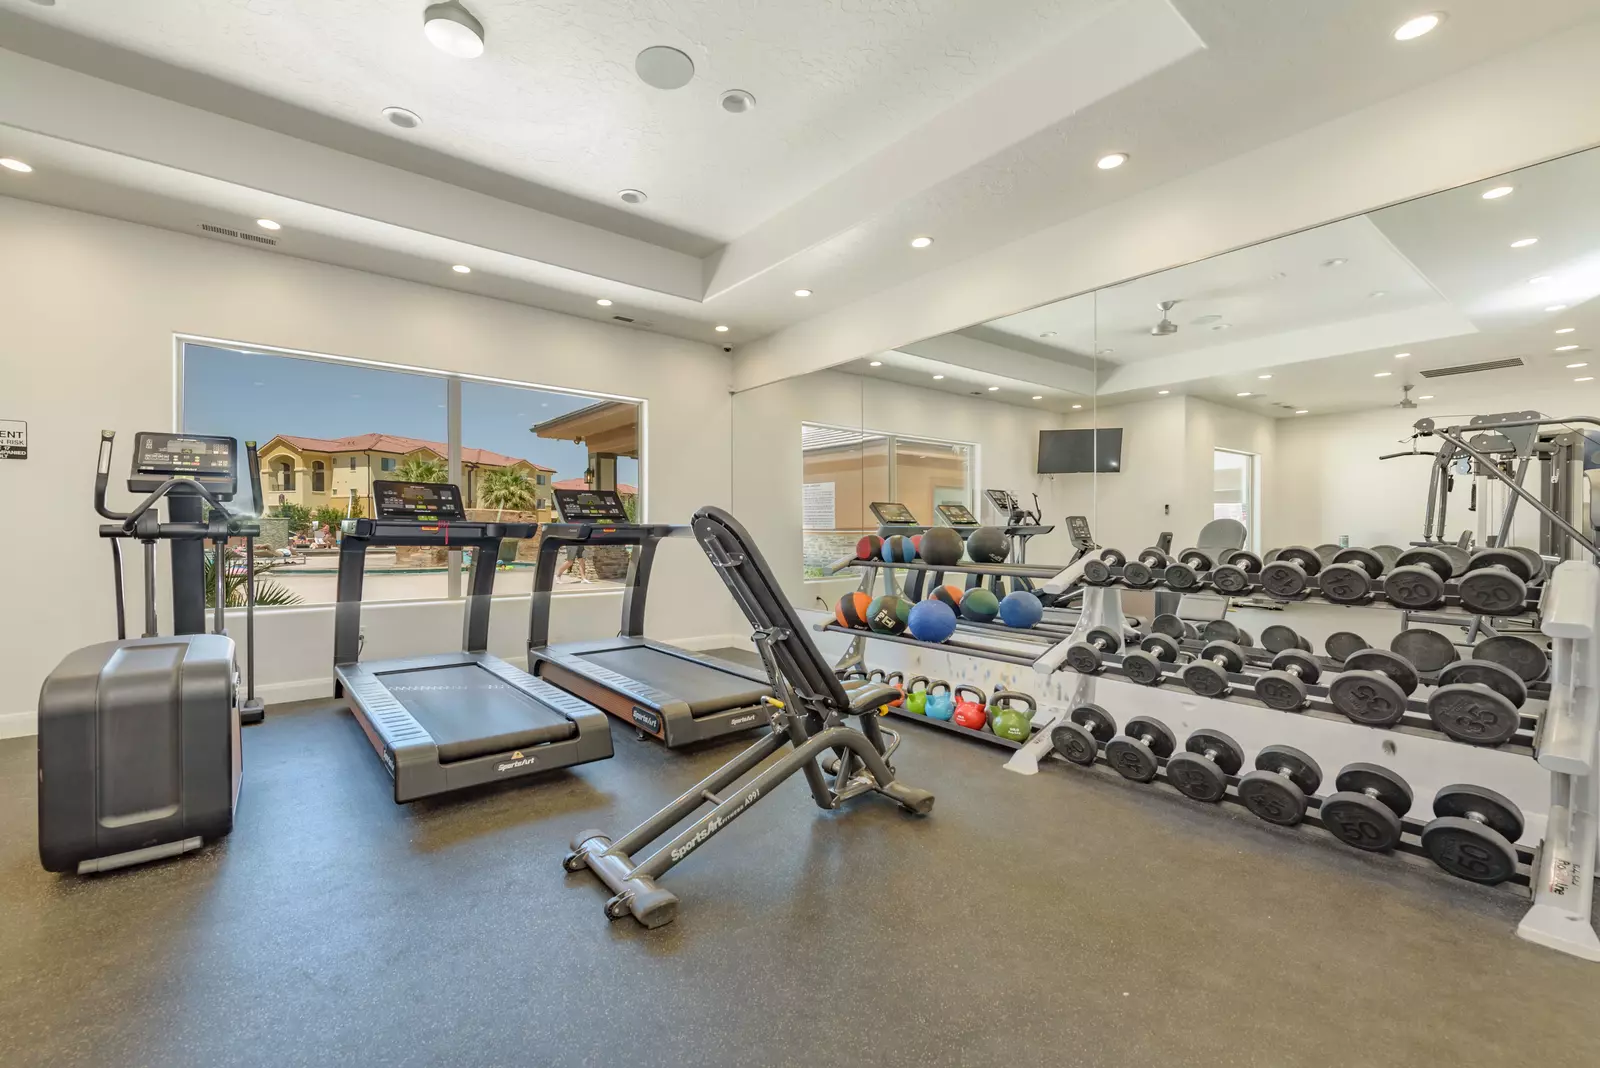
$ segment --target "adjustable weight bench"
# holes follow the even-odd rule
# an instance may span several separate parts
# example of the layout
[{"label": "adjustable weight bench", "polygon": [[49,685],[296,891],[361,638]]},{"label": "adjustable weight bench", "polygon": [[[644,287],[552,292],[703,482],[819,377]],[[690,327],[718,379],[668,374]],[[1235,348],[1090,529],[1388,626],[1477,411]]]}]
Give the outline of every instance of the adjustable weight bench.
[{"label": "adjustable weight bench", "polygon": [[[749,621],[775,697],[764,699],[772,729],[760,740],[615,842],[596,829],[578,833],[562,865],[570,873],[589,867],[615,894],[604,905],[608,919],[630,914],[648,929],[663,926],[675,918],[679,899],[656,881],[796,771],[803,773],[817,806],[831,810],[861,793],[880,792],[914,815],[931,812],[935,796],[899,782],[888,760],[899,743],[898,735],[879,726],[879,708],[900,696],[894,688],[870,682],[846,687],[823,659],[746,530],[725,510],[706,506],[692,517],[694,534]],[[660,838],[705,805],[713,807],[641,861],[632,854]],[[788,745],[793,749],[748,779],[740,781]],[[845,725],[849,717],[857,717],[859,728]]]}]

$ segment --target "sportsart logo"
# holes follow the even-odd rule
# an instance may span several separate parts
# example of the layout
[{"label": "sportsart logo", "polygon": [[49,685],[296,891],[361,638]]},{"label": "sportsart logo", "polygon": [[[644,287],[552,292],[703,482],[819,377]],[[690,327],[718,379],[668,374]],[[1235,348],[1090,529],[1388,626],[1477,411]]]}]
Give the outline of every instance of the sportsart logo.
[{"label": "sportsart logo", "polygon": [[729,722],[730,725],[735,727],[756,721],[758,717],[755,713],[743,716],[732,718]]},{"label": "sportsart logo", "polygon": [[653,733],[659,733],[661,725],[660,717],[655,714],[636,706],[631,709],[631,717],[636,724]]},{"label": "sportsart logo", "polygon": [[510,760],[497,765],[495,771],[504,772],[533,765],[537,762],[534,757],[525,757],[521,751],[514,751]]}]

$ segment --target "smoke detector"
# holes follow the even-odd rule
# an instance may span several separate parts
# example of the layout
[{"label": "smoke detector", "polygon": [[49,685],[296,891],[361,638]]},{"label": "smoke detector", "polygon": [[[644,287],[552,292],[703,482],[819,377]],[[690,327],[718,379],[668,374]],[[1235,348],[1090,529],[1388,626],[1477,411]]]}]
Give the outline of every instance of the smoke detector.
[{"label": "smoke detector", "polygon": [[1169,319],[1169,314],[1172,308],[1181,302],[1177,300],[1168,300],[1157,303],[1162,315],[1161,320],[1151,328],[1150,333],[1154,336],[1168,336],[1176,333],[1179,329],[1178,325]]}]

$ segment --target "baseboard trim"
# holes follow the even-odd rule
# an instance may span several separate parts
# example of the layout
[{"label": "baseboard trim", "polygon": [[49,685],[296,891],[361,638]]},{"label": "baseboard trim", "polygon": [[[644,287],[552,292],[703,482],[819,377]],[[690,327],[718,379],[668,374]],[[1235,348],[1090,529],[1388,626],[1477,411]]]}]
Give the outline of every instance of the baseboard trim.
[{"label": "baseboard trim", "polygon": [[29,711],[0,714],[0,739],[32,736],[37,734],[37,714],[35,709]]}]

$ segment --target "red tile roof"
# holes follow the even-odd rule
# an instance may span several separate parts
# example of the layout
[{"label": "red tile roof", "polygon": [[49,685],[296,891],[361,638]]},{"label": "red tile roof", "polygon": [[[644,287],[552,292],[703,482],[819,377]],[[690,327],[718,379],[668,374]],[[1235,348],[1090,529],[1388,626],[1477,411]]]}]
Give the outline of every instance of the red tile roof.
[{"label": "red tile roof", "polygon": [[[577,478],[551,482],[551,488],[565,490],[583,490],[591,488],[587,479]],[[619,494],[625,496],[638,496],[637,488],[628,484],[619,483],[616,488]]]},{"label": "red tile roof", "polygon": [[[325,439],[284,435],[277,436],[274,440],[284,442],[301,451],[328,452],[383,452],[403,455],[425,449],[433,452],[442,458],[448,456],[446,443],[379,433],[368,433],[361,435],[336,439]],[[462,447],[463,464],[497,467],[504,467],[524,463],[541,471],[552,472],[556,469],[483,449]]]}]

